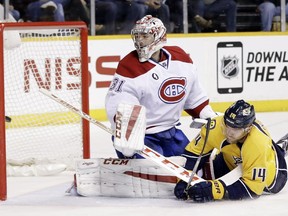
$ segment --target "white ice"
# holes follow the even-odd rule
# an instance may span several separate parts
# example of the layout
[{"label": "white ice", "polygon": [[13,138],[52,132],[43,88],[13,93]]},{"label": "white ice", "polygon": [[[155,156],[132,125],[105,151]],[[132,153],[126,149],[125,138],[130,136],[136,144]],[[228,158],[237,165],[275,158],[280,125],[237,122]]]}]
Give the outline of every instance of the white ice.
[{"label": "white ice", "polygon": [[[272,215],[281,216],[288,215],[288,184],[285,187],[279,194],[271,195],[264,195],[255,200],[233,201],[222,201],[200,204],[172,199],[115,198],[109,197],[82,197],[66,194],[65,192],[70,186],[72,182],[74,173],[70,171],[55,176],[43,177],[8,177],[8,196],[7,201],[0,202],[0,215],[3,216],[40,216],[61,216],[65,215],[76,216],[88,216],[93,215],[97,216],[116,215],[135,215],[139,216],[146,215],[182,216],[189,215],[193,216],[202,215],[214,216],[218,215],[225,216],[251,216],[255,215],[268,216]],[[93,125],[91,125],[91,147],[92,157],[116,157],[111,142],[110,135]],[[288,112],[283,112],[273,113],[258,113],[257,118],[263,122],[268,128],[272,136],[276,141],[288,132]],[[190,117],[184,117],[181,119],[183,131],[191,138],[199,131],[189,128]]]}]

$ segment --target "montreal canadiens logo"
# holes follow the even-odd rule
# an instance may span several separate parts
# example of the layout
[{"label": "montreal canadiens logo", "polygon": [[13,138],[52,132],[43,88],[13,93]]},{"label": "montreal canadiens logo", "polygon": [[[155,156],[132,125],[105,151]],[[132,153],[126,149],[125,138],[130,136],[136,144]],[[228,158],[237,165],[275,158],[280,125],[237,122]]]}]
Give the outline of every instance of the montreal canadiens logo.
[{"label": "montreal canadiens logo", "polygon": [[186,78],[178,78],[174,77],[164,80],[163,82],[159,89],[159,96],[162,101],[166,103],[170,103],[171,104],[176,103],[180,101],[184,98],[185,94],[185,90],[186,84],[187,83]]}]

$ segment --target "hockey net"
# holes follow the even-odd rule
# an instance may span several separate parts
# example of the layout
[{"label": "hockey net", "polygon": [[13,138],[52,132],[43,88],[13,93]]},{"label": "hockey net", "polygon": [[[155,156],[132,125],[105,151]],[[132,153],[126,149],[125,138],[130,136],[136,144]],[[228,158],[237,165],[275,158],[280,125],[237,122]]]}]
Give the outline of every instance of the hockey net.
[{"label": "hockey net", "polygon": [[[87,34],[87,28],[83,22],[73,22],[57,23],[52,23],[11,23],[1,24],[0,46],[2,50],[0,56],[0,125],[0,200],[6,200],[6,175],[21,175],[21,169],[13,169],[13,167],[22,167],[34,165],[38,166],[42,164],[60,164],[63,169],[74,169],[75,159],[84,158],[89,158],[89,123],[39,92],[39,88],[44,88],[56,94],[79,109],[89,114]],[[24,175],[36,174],[48,176],[51,170],[45,168],[38,172],[22,173]],[[12,121],[5,123],[5,115],[11,117]]]}]

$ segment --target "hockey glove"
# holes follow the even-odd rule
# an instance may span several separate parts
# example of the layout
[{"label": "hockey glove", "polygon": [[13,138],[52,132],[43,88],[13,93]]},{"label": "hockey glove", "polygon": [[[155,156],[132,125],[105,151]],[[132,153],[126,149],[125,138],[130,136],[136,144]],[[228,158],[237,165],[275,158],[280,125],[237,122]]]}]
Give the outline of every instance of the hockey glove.
[{"label": "hockey glove", "polygon": [[115,149],[122,153],[125,157],[132,157],[137,151],[141,151],[144,147],[144,141],[146,126],[146,110],[144,106],[137,105],[125,104],[120,103],[117,108],[116,117],[116,128],[115,132],[114,145]]},{"label": "hockey glove", "polygon": [[180,180],[176,185],[174,189],[174,195],[179,199],[186,200],[188,199],[188,195],[186,191],[185,190],[187,186],[187,183],[182,180]]},{"label": "hockey glove", "polygon": [[225,193],[225,184],[220,180],[210,180],[208,181],[200,182],[190,187],[188,191],[188,194],[191,199],[196,202],[206,202],[215,200],[219,200],[223,198]]}]

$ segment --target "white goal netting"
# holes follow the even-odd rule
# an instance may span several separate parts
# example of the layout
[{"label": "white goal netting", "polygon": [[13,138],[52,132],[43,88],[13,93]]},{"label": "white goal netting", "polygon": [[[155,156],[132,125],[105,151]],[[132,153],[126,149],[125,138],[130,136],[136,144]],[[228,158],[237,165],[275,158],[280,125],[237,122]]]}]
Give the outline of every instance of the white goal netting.
[{"label": "white goal netting", "polygon": [[44,88],[49,90],[64,100],[76,107],[82,110],[83,106],[83,78],[82,74],[83,54],[81,44],[81,28],[75,27],[66,27],[56,26],[52,28],[45,25],[37,28],[29,27],[10,30],[9,28],[4,30],[4,66],[5,98],[5,115],[12,117],[11,123],[6,123],[6,153],[7,163],[11,165],[24,166],[34,164],[46,164],[51,163],[64,164],[69,168],[74,168],[75,159],[83,158],[83,124],[81,118],[77,115],[69,111],[64,107],[39,92],[39,88]]}]

